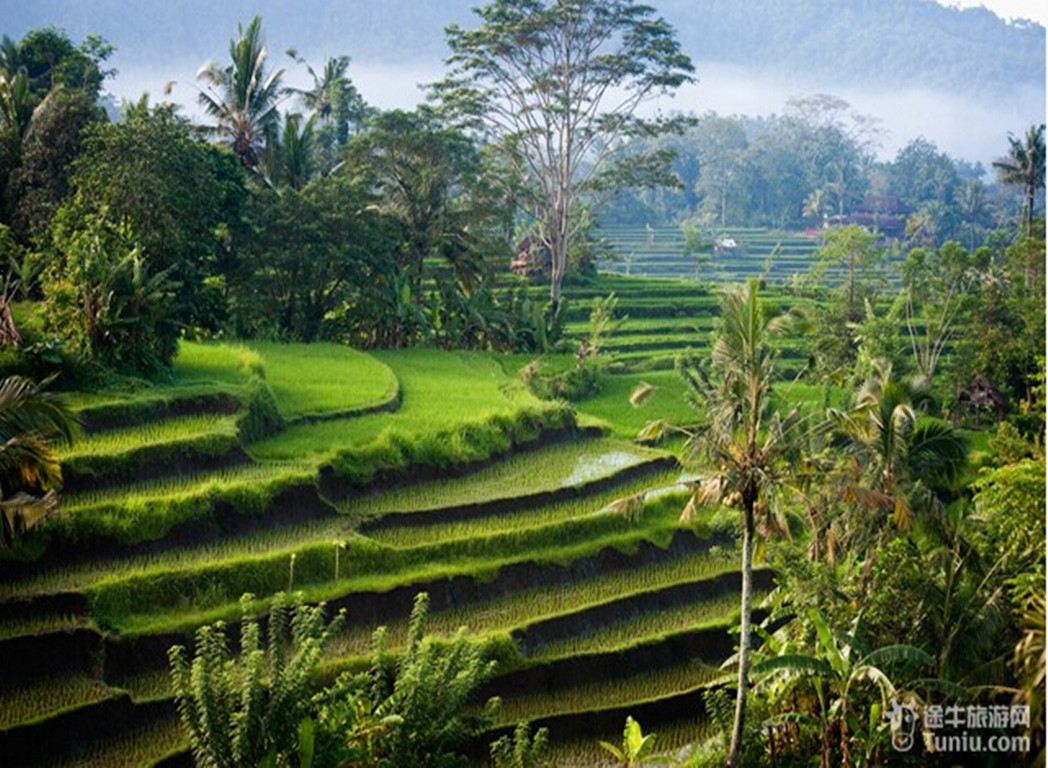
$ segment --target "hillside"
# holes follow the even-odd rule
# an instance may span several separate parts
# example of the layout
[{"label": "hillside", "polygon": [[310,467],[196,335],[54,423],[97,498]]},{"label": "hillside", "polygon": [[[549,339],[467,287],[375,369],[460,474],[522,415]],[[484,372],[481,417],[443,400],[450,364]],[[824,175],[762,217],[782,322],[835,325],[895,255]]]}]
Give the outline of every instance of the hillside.
[{"label": "hillside", "polygon": [[744,4],[726,0],[706,0],[699,14],[689,0],[663,0],[657,5],[678,28],[683,46],[701,60],[738,65],[755,71],[801,76],[808,80],[831,81],[839,86],[928,88],[958,95],[997,98],[1024,85],[1043,91],[1045,80],[1045,29],[1038,25],[1007,24],[987,9],[950,9],[927,0],[767,0]]},{"label": "hillside", "polygon": [[[708,0],[699,6],[690,0],[658,0],[652,4],[675,25],[685,48],[696,61],[737,65],[757,73],[773,72],[810,81],[830,80],[842,86],[877,88],[906,85],[946,91],[958,96],[1001,97],[1024,85],[1043,91],[1045,79],[1045,29],[1037,24],[1008,24],[986,9],[952,10],[929,0],[762,0],[744,4],[728,0]],[[308,55],[350,54],[357,63],[424,64],[437,67],[446,52],[442,29],[451,22],[469,25],[475,0],[444,0],[438,3],[420,3],[410,0],[324,4],[315,2],[291,5],[276,0],[236,1],[219,4],[190,0],[175,4],[146,0],[136,4],[136,13],[128,14],[126,4],[112,0],[73,4],[62,0],[15,0],[7,3],[5,33],[18,36],[31,27],[56,23],[76,37],[96,31],[118,45],[120,66],[158,65],[190,57],[197,63],[222,52],[236,22],[261,12],[267,24],[274,53],[292,45]]]}]

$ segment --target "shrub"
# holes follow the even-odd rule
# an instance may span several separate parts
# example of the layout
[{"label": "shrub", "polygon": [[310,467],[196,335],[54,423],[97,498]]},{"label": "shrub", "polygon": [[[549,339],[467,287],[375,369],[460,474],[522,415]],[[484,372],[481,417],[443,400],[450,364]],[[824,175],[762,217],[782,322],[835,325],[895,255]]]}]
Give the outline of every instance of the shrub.
[{"label": "shrub", "polygon": [[[306,761],[299,759],[299,743],[310,739],[311,726],[302,723],[308,719],[310,697],[315,687],[315,674],[325,648],[341,627],[342,613],[331,622],[324,621],[325,605],[305,606],[298,602],[291,610],[283,593],[273,604],[269,615],[267,649],[262,650],[260,622],[245,619],[241,625],[240,654],[235,658],[229,650],[226,629],[222,622],[201,628],[196,635],[196,652],[192,663],[187,662],[185,647],[175,646],[169,652],[172,683],[178,710],[197,764],[219,768],[236,768],[249,765],[299,765],[304,768]],[[246,594],[242,601],[246,613],[251,597]]]}]

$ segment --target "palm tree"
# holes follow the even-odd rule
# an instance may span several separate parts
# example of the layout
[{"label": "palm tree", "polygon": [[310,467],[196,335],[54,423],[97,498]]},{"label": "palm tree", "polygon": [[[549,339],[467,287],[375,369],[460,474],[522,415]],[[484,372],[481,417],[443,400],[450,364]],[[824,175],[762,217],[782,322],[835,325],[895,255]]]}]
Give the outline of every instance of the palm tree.
[{"label": "palm tree", "polygon": [[1023,220],[1023,231],[1028,236],[1032,230],[1035,198],[1037,190],[1045,187],[1045,123],[1038,126],[1031,125],[1027,132],[1024,142],[1009,134],[1009,153],[992,164],[997,171],[998,178],[1004,183],[1022,186],[1024,191]]},{"label": "palm tree", "polygon": [[286,52],[295,62],[304,66],[312,80],[312,87],[306,89],[288,88],[287,93],[296,95],[303,107],[311,111],[317,125],[317,151],[320,171],[327,174],[339,162],[339,151],[372,115],[373,110],[366,103],[347,74],[350,61],[349,56],[331,57],[326,60],[323,68],[319,73],[292,49]]},{"label": "palm tree", "polygon": [[61,467],[50,448],[55,442],[67,444],[72,441],[77,425],[75,417],[55,393],[43,391],[50,378],[40,384],[19,376],[11,376],[0,381],[0,549],[9,548],[19,534],[32,528],[52,513],[56,507],[54,489],[61,484]]},{"label": "palm tree", "polygon": [[[962,474],[967,462],[967,445],[963,438],[944,421],[919,416],[912,402],[918,393],[894,378],[891,363],[877,360],[870,376],[857,393],[854,406],[848,411],[829,409],[825,426],[838,438],[846,455],[864,470],[865,476],[844,488],[843,500],[868,511],[890,512],[901,529],[909,529],[913,519],[913,502],[918,496],[932,502],[934,491],[950,488]],[[880,518],[872,520],[873,533],[880,528]]]},{"label": "palm tree", "polygon": [[26,133],[34,113],[33,98],[30,89],[30,80],[24,72],[18,72],[9,76],[0,70],[0,130],[16,141],[20,142]]},{"label": "palm tree", "polygon": [[[744,723],[751,645],[751,611],[754,538],[759,514],[766,529],[783,530],[783,523],[772,514],[777,491],[784,479],[783,466],[789,428],[795,423],[796,411],[784,420],[771,406],[774,352],[768,343],[769,335],[782,327],[784,318],[766,319],[759,299],[757,283],[751,280],[745,286],[728,289],[723,296],[720,331],[712,350],[713,379],[692,359],[685,358],[678,366],[694,405],[706,415],[707,422],[692,430],[679,430],[688,433],[687,449],[693,456],[704,455],[714,472],[696,489],[683,514],[688,519],[699,506],[716,503],[741,507],[743,522],[741,605],[737,700],[727,765],[738,766]],[[635,390],[631,400],[636,405],[650,396],[651,388]],[[666,426],[660,422],[652,422],[643,433]]]},{"label": "palm tree", "polygon": [[238,24],[238,37],[230,42],[231,65],[220,67],[214,62],[206,63],[198,73],[198,78],[206,82],[206,90],[200,90],[199,101],[206,113],[216,121],[210,128],[212,133],[228,143],[246,168],[254,170],[260,162],[263,148],[275,132],[279,121],[278,104],[283,91],[281,82],[284,70],[279,69],[267,75],[265,69],[267,51],[262,41],[261,17],[255,16],[246,28]]},{"label": "palm tree", "polygon": [[978,179],[968,181],[966,185],[957,191],[955,200],[969,229],[969,241],[968,250],[974,252],[978,246],[977,233],[987,210],[985,192],[985,185]]},{"label": "palm tree", "polygon": [[301,115],[294,113],[286,114],[279,141],[271,143],[272,152],[267,156],[268,176],[273,183],[279,186],[285,185],[297,190],[302,189],[313,175],[314,165],[313,151],[315,140],[315,116],[303,121]]}]

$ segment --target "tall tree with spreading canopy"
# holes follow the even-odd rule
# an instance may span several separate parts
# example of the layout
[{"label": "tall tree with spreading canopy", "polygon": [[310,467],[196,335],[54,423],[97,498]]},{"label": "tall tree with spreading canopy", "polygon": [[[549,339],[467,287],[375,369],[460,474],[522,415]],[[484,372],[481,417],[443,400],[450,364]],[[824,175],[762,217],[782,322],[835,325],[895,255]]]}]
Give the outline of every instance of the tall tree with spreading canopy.
[{"label": "tall tree with spreading canopy", "polygon": [[198,73],[198,79],[205,81],[206,89],[200,91],[199,102],[204,110],[215,122],[209,127],[212,133],[230,146],[246,168],[254,170],[259,165],[265,145],[277,129],[280,117],[278,107],[283,91],[282,80],[284,69],[266,73],[267,50],[263,43],[261,17],[255,16],[246,28],[238,24],[238,37],[230,41],[231,63],[222,68],[215,62],[206,63]]},{"label": "tall tree with spreading canopy", "polygon": [[1029,237],[1032,230],[1036,194],[1038,190],[1045,187],[1045,167],[1046,161],[1045,138],[1045,123],[1038,126],[1030,125],[1024,141],[1009,135],[1009,154],[993,163],[999,178],[1004,183],[1022,186],[1024,191],[1023,218],[1023,234]]},{"label": "tall tree with spreading canopy", "polygon": [[478,130],[502,153],[516,181],[521,182],[538,237],[551,256],[550,299],[555,310],[559,305],[570,245],[583,223],[577,212],[583,194],[651,181],[664,171],[666,154],[623,155],[616,152],[631,137],[657,135],[676,126],[675,120],[639,118],[637,111],[648,101],[693,80],[693,65],[678,43],[673,28],[649,6],[626,0],[496,0],[477,10],[482,25],[469,31],[454,24],[446,29],[450,53],[447,78],[433,87],[433,94],[450,112]]}]

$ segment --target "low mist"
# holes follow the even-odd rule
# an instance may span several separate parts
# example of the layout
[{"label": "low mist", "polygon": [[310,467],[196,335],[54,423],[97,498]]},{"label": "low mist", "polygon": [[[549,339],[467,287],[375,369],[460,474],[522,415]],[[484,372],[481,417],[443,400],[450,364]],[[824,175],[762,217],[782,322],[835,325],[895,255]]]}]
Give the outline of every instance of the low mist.
[{"label": "low mist", "polygon": [[[699,62],[697,66],[698,83],[680,89],[675,98],[662,100],[655,106],[664,111],[691,111],[697,114],[713,111],[723,115],[765,116],[782,113],[789,98],[816,93],[829,93],[847,100],[855,112],[879,118],[881,131],[878,158],[890,161],[901,147],[922,135],[954,158],[983,163],[988,169],[991,162],[1006,152],[1008,132],[1021,136],[1029,125],[1044,122],[1045,94],[1030,87],[1020,88],[998,103],[990,104],[928,90],[910,89],[871,91],[832,87],[826,84],[752,73],[737,67]],[[423,62],[392,64],[353,61],[349,75],[368,102],[382,109],[413,108],[425,99],[419,84],[432,82],[443,75],[442,67]],[[153,101],[170,100],[183,106],[186,114],[198,118],[196,73],[202,62],[188,62],[160,67],[133,65],[121,66],[119,76],[109,84],[109,91],[119,99],[135,99],[147,90]],[[305,71],[288,60],[285,82],[301,87],[309,83]],[[308,60],[319,63],[324,57],[303,49]],[[164,96],[165,85],[174,81],[170,95]],[[286,57],[278,57],[275,62],[284,66]]]}]

